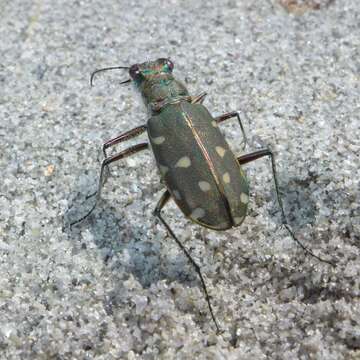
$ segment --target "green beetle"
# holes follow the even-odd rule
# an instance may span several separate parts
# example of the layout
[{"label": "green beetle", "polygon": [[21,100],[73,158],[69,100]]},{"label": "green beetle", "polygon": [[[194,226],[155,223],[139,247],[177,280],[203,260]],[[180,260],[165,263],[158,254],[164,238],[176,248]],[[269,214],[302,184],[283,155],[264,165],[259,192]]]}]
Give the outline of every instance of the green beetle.
[{"label": "green beetle", "polygon": [[[130,155],[149,148],[149,143],[140,143],[109,157],[105,153],[109,147],[135,137],[147,131],[152,150],[163,181],[167,189],[159,200],[154,212],[183,251],[199,275],[211,315],[218,331],[219,327],[215,318],[206,286],[200,268],[176,236],[162,216],[161,211],[169,199],[173,198],[180,209],[190,220],[208,228],[216,230],[225,230],[241,224],[246,216],[249,194],[248,184],[241,165],[265,156],[270,156],[276,193],[284,225],[293,239],[309,254],[320,260],[333,265],[330,261],[324,260],[315,255],[296,238],[287,222],[279,192],[274,157],[270,149],[265,148],[236,158],[218,127],[219,123],[231,118],[237,118],[246,144],[246,137],[238,111],[230,112],[214,118],[202,104],[205,93],[195,96],[191,96],[184,85],[173,77],[174,64],[168,59],[162,58],[154,61],[149,61],[129,67],[120,66],[100,69],[93,73],[90,80],[91,86],[95,74],[102,70],[127,69],[131,78],[120,83],[134,82],[141,94],[151,116],[147,123],[121,134],[102,145],[105,159],[102,163],[98,190],[90,196],[96,195],[99,201],[102,186],[105,178],[105,169],[112,163]],[[71,226],[85,219],[94,209],[97,201],[85,216],[71,223]]]},{"label": "green beetle", "polygon": [[137,66],[135,71],[131,68],[130,73],[144,97],[145,102],[151,109],[155,109],[147,124],[147,130],[153,153],[162,178],[172,197],[184,214],[193,221],[203,226],[217,230],[225,230],[241,224],[245,217],[249,196],[248,184],[237,160],[219,129],[216,121],[202,104],[192,102],[186,89],[179,81],[175,80],[172,74],[172,63],[167,59],[161,59],[151,63],[147,63]]}]

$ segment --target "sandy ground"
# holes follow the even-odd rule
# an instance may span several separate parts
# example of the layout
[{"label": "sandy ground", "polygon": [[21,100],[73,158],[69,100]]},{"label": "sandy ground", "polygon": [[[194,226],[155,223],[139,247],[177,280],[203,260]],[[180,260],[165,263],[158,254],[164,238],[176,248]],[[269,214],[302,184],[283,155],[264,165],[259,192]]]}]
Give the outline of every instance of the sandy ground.
[{"label": "sandy ground", "polygon": [[[360,4],[358,0],[312,1],[248,0],[210,1],[86,1],[18,0],[0,3],[0,166],[2,177],[0,188],[0,359],[360,359],[359,249],[360,239],[359,137]],[[337,262],[336,269],[304,254],[282,227],[268,159],[259,160],[245,166],[251,189],[249,215],[240,228],[218,233],[190,223],[172,202],[163,213],[204,273],[217,318],[224,332],[216,336],[197,275],[179,249],[151,214],[164,189],[150,150],[115,164],[103,192],[103,200],[90,217],[70,230],[68,223],[87,212],[93,202],[84,198],[96,189],[102,156],[101,145],[106,140],[147,121],[147,112],[133,86],[118,84],[128,76],[122,70],[99,75],[93,88],[89,87],[89,74],[103,66],[128,65],[160,57],[170,57],[175,64],[174,74],[184,81],[192,95],[207,91],[205,104],[213,115],[240,109],[249,140],[249,152],[268,145],[275,152],[280,186],[289,223],[299,239],[320,256]],[[221,126],[236,154],[241,152],[239,126],[231,120]],[[146,140],[144,135],[113,151]]]}]

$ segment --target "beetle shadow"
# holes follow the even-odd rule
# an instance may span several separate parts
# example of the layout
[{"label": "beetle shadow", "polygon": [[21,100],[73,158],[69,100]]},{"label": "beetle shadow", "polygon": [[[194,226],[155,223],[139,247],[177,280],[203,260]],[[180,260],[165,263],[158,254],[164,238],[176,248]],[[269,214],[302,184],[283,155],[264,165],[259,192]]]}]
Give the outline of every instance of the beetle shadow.
[{"label": "beetle shadow", "polygon": [[[310,225],[310,226],[314,225],[317,212],[316,201],[312,196],[313,192],[310,188],[310,184],[312,181],[312,177],[302,180],[295,178],[288,178],[286,183],[284,182],[285,174],[279,174],[280,184],[280,194],[283,204],[285,214],[288,224],[290,225],[294,232],[298,232]],[[280,208],[277,200],[275,190],[272,193],[272,204],[269,214],[279,225],[282,225]]]},{"label": "beetle shadow", "polygon": [[[162,280],[185,284],[189,286],[199,286],[197,275],[180,248],[171,255],[162,249],[166,241],[173,241],[172,239],[168,239],[166,233],[162,231],[151,233],[151,222],[156,223],[156,217],[152,215],[151,219],[142,226],[143,220],[137,223],[133,216],[125,215],[130,213],[132,209],[128,211],[123,208],[122,211],[114,207],[114,202],[103,199],[98,203],[93,213],[81,222],[70,227],[70,223],[84,216],[96,200],[92,198],[86,201],[84,194],[81,202],[78,195],[75,201],[71,202],[70,210],[64,215],[64,231],[73,242],[75,251],[81,251],[89,246],[89,241],[96,245],[102,251],[104,264],[117,267],[121,267],[123,271],[131,273],[145,289]],[[85,229],[92,235],[87,236],[87,240],[80,236],[80,232]],[[159,223],[158,228],[163,228]],[[155,202],[151,207],[155,208]]]}]

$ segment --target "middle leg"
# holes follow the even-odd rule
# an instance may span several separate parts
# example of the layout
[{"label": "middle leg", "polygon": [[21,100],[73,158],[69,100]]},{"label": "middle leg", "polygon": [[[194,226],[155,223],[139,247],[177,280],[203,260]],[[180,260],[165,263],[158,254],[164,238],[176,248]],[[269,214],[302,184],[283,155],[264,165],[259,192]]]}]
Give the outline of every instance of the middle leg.
[{"label": "middle leg", "polygon": [[[140,135],[144,132],[145,132],[147,128],[146,125],[142,125],[137,127],[123,133],[114,138],[109,140],[104,143],[102,149],[104,156],[106,160],[107,156],[106,150],[110,147],[111,147],[119,143],[124,142]],[[107,171],[107,175],[110,175],[110,170],[108,166],[106,167]]]},{"label": "middle leg", "polygon": [[247,154],[246,154],[237,158],[239,164],[242,165],[258,159],[262,157],[266,156],[270,157],[272,166],[272,170],[277,199],[280,210],[281,211],[282,223],[294,241],[308,254],[319,260],[319,261],[327,263],[333,266],[336,266],[333,262],[323,259],[315,254],[309,249],[304,245],[300,241],[295,235],[290,227],[287,220],[283,206],[282,200],[279,189],[277,177],[276,166],[273,153],[270,149],[266,148]]},{"label": "middle leg", "polygon": [[75,221],[70,224],[70,227],[80,222],[86,218],[92,213],[100,199],[101,194],[101,190],[104,183],[104,169],[110,164],[133,154],[139,152],[148,148],[148,143],[141,143],[134,146],[132,146],[125,150],[119,153],[107,158],[102,162],[99,180],[98,189],[93,194],[86,196],[86,200],[96,195],[96,199],[95,203],[91,209],[90,209],[86,215]]}]

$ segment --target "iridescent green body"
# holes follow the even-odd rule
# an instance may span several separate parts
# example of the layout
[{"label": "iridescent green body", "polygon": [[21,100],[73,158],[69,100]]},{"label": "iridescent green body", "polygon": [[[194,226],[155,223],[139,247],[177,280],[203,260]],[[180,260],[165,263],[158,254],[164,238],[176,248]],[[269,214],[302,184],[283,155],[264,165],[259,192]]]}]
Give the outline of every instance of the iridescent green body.
[{"label": "iridescent green body", "polygon": [[146,62],[136,66],[136,73],[129,71],[142,95],[145,103],[149,108],[151,116],[147,124],[147,129],[151,145],[162,179],[176,203],[184,214],[193,221],[211,229],[224,230],[241,224],[246,215],[249,194],[248,185],[244,174],[237,160],[219,129],[216,121],[202,104],[193,102],[195,98],[190,96],[185,86],[174,78],[166,59],[160,59],[153,62]]}]

